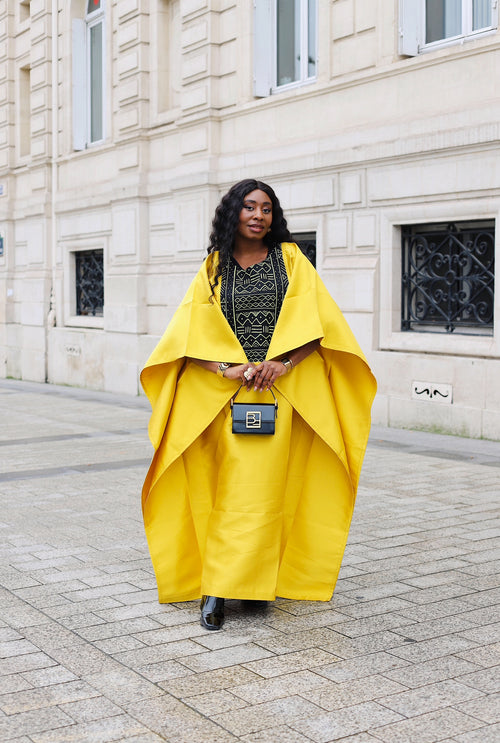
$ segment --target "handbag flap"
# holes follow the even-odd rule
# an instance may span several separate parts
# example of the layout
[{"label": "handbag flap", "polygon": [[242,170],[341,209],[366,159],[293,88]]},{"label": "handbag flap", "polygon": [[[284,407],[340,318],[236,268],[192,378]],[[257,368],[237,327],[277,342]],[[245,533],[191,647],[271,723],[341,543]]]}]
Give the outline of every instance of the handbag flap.
[{"label": "handbag flap", "polygon": [[276,410],[274,404],[256,404],[234,403],[232,407],[232,429],[233,433],[260,433],[273,434],[275,430],[275,420]]}]

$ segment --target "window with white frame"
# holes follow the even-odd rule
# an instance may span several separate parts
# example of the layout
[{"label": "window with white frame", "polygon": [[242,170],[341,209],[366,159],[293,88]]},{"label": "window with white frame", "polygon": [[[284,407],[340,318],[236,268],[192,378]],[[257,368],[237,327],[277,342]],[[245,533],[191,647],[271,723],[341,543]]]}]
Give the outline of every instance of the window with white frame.
[{"label": "window with white frame", "polygon": [[104,140],[104,49],[105,37],[104,0],[87,0],[85,19],[73,19],[73,146],[75,150],[80,150]]},{"label": "window with white frame", "polygon": [[400,38],[399,53],[413,56],[437,48],[471,39],[496,29],[498,24],[498,0],[400,0],[399,34]]},{"label": "window with white frame", "polygon": [[254,0],[254,94],[260,97],[314,80],[316,76],[317,56],[317,0]]}]

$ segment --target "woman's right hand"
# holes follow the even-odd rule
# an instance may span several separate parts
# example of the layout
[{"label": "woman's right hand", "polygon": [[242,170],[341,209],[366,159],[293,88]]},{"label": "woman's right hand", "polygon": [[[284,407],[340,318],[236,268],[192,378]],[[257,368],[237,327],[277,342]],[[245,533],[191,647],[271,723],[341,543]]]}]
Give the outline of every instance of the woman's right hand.
[{"label": "woman's right hand", "polygon": [[[224,373],[224,377],[230,380],[238,381],[242,384],[246,386],[247,390],[251,390],[253,377],[255,376],[256,370],[255,364],[251,363],[246,363],[229,367]],[[245,372],[248,375],[245,377]]]}]

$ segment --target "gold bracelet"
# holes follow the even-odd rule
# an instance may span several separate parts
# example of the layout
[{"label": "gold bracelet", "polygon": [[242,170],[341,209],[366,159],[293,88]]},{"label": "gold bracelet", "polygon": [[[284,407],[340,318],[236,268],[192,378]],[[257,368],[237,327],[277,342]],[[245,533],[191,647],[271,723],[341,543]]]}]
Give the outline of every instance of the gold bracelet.
[{"label": "gold bracelet", "polygon": [[293,362],[288,358],[283,358],[285,359],[281,359],[281,364],[282,362],[287,370],[287,373],[291,371],[293,367]]}]

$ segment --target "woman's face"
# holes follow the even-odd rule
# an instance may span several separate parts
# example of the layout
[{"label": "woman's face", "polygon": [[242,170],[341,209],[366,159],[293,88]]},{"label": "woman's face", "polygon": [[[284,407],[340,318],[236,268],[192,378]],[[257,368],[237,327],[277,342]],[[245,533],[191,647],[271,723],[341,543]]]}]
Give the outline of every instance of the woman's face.
[{"label": "woman's face", "polygon": [[263,191],[256,189],[245,196],[243,202],[243,206],[240,212],[237,230],[237,235],[244,238],[258,241],[262,239],[268,232],[271,226],[273,217],[272,212],[272,203],[270,197]]}]

